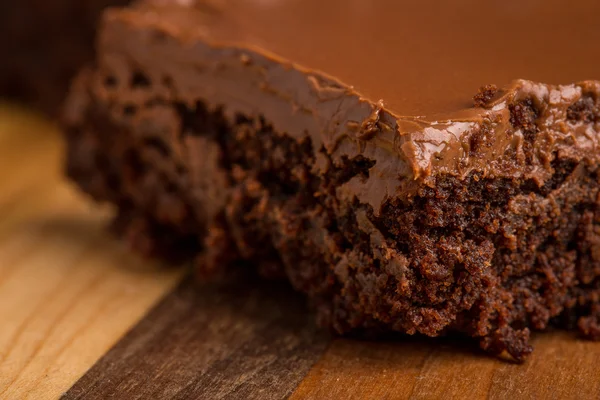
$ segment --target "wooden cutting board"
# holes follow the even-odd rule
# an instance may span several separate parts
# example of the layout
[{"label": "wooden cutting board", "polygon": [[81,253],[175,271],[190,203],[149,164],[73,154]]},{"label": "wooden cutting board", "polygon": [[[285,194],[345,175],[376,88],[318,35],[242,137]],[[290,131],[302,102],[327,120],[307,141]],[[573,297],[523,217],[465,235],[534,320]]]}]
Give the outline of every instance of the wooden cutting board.
[{"label": "wooden cutting board", "polygon": [[332,338],[317,329],[302,297],[292,292],[286,285],[244,277],[227,282],[197,285],[189,278],[187,268],[167,268],[135,257],[104,231],[112,210],[89,203],[61,176],[60,161],[63,149],[58,130],[47,122],[20,109],[4,105],[0,109],[0,399],[53,399],[62,396],[67,399],[135,398],[146,399],[252,399],[405,399],[460,398],[527,399],[600,398],[600,344],[578,340],[575,334],[561,331],[535,335],[535,354],[523,365],[508,364],[482,354],[473,343],[450,339],[399,338],[381,343]]}]

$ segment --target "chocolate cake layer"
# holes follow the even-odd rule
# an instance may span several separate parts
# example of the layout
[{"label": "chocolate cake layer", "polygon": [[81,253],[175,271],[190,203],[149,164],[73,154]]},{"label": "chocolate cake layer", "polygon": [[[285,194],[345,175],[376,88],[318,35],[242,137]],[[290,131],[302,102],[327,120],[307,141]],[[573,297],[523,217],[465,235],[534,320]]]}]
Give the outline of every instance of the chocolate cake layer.
[{"label": "chocolate cake layer", "polygon": [[67,92],[69,83],[80,67],[94,59],[94,37],[98,19],[102,10],[108,6],[128,4],[126,0],[8,0],[0,3],[0,88],[0,96],[18,100],[34,106],[51,115],[56,115]]},{"label": "chocolate cake layer", "polygon": [[307,293],[323,324],[339,333],[395,331],[436,336],[454,330],[478,338],[485,349],[521,360],[530,352],[529,331],[554,325],[577,326],[590,338],[600,338],[600,297],[598,142],[600,127],[600,85],[595,65],[599,59],[593,1],[564,6],[557,2],[529,2],[497,6],[466,0],[451,5],[384,1],[230,1],[148,1],[135,8],[107,11],[103,21],[96,64],[81,73],[70,96],[65,117],[69,141],[68,174],[96,199],[118,204],[117,228],[136,248],[148,254],[195,258],[201,275],[220,273],[237,260],[253,261],[264,275],[287,277],[296,289]]}]

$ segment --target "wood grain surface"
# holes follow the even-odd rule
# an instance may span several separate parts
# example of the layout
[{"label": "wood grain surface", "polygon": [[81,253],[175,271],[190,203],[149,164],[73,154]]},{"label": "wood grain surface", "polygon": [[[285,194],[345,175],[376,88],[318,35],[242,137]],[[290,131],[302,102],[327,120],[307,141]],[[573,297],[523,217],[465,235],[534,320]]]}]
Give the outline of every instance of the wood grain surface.
[{"label": "wood grain surface", "polygon": [[165,268],[133,256],[104,231],[111,211],[93,205],[60,177],[61,137],[53,126],[17,109],[0,105],[0,327],[0,399],[56,399],[64,393],[64,398],[241,399],[281,399],[454,399],[600,399],[600,344],[579,340],[575,333],[557,332],[535,334],[535,353],[521,366],[494,359],[480,352],[474,343],[455,338],[437,339],[403,337],[377,342],[330,338],[317,330],[302,298],[292,293],[287,286],[247,279],[196,286],[188,278],[179,284],[186,270]]},{"label": "wood grain surface", "polygon": [[600,346],[596,343],[582,341],[567,333],[555,332],[537,335],[534,341],[537,350],[525,364],[519,365],[498,360],[481,353],[472,342],[456,339],[405,338],[394,341],[379,343],[339,339],[334,342],[323,358],[311,371],[294,394],[293,399],[490,399],[600,399]]},{"label": "wood grain surface", "polygon": [[62,151],[59,133],[53,126],[16,108],[4,106],[0,110],[0,399],[54,399],[64,392],[134,324],[150,307],[176,284],[182,271],[159,268],[136,258],[104,232],[109,216],[109,210],[98,208],[82,197],[61,177],[60,156]]},{"label": "wood grain surface", "polygon": [[287,285],[263,282],[253,279],[235,279],[234,283],[198,285],[188,279],[162,302],[133,330],[95,366],[65,395],[64,399],[100,399],[118,394],[120,398],[182,399],[197,398],[218,399],[229,398],[252,399],[281,399],[290,395],[312,366],[322,355],[329,341],[327,337],[315,327],[313,319],[306,309],[304,299],[293,293]]}]

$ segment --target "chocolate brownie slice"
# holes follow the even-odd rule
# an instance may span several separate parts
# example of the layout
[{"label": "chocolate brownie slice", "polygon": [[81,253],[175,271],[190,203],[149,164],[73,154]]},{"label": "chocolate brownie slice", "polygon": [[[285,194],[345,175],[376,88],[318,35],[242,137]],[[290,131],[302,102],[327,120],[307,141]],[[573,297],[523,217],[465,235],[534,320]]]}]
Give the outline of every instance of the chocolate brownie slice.
[{"label": "chocolate brownie slice", "polygon": [[98,19],[104,7],[128,4],[128,0],[10,0],[0,2],[0,26],[2,30],[0,37],[0,97],[9,97],[34,106],[52,115],[56,114],[67,92],[69,81],[84,64],[93,60],[94,55],[93,42]]},{"label": "chocolate brownie slice", "polygon": [[557,0],[523,6],[466,1],[464,5],[418,2],[315,0],[272,2],[232,1],[214,2],[151,2],[137,7],[107,12],[103,18],[96,65],[82,72],[74,86],[65,117],[69,144],[68,175],[95,199],[118,205],[117,228],[143,254],[195,259],[201,275],[217,274],[234,261],[251,260],[265,276],[285,276],[296,289],[307,294],[322,323],[339,333],[393,331],[434,336],[457,331],[478,339],[485,350],[523,360],[531,351],[529,332],[555,325],[575,327],[590,338],[600,339],[600,184],[599,179],[600,91],[597,44],[599,3],[588,1],[564,6]]}]

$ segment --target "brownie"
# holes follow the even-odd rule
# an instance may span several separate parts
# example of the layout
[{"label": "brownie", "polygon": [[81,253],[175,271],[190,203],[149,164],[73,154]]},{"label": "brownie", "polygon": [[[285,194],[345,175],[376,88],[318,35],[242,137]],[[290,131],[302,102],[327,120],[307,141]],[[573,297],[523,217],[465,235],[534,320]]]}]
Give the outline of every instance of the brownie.
[{"label": "brownie", "polygon": [[69,81],[84,64],[92,61],[94,56],[93,43],[97,21],[103,8],[109,6],[127,4],[127,0],[10,0],[0,2],[0,25],[2,32],[0,41],[0,97],[8,97],[31,105],[51,115],[56,115],[67,92]]},{"label": "brownie", "polygon": [[344,0],[156,2],[106,12],[102,21],[96,63],[80,73],[69,96],[64,121],[68,139],[68,175],[96,200],[117,205],[116,229],[136,249],[146,255],[194,261],[200,277],[226,274],[230,266],[254,268],[267,277],[284,277],[310,300],[321,324],[340,334],[416,333],[432,336],[455,333],[474,337],[486,351],[522,362],[531,351],[530,332],[554,326],[576,328],[589,339],[600,339],[600,187],[599,150],[600,120],[599,23],[600,3],[591,0],[567,4],[557,1],[527,3],[466,1],[459,3],[386,1],[350,2]]}]

